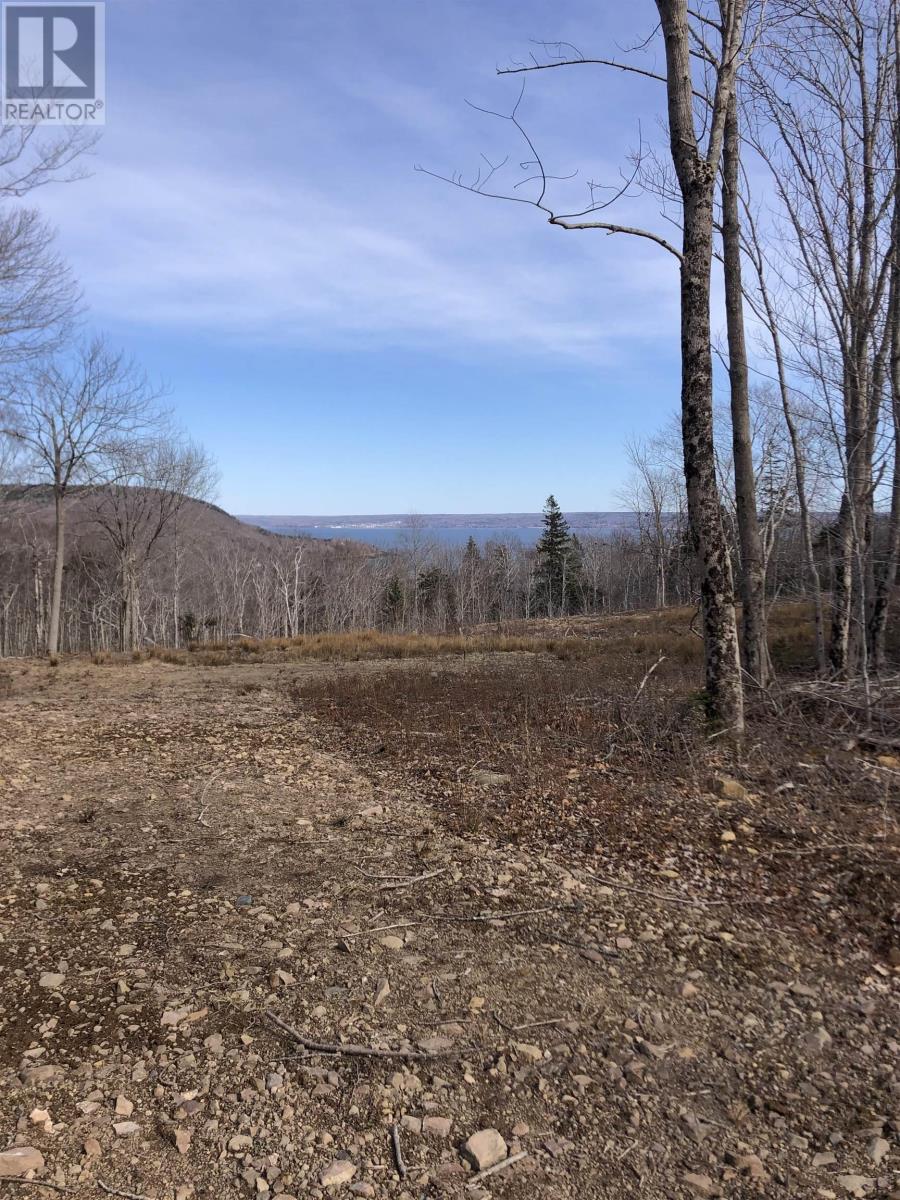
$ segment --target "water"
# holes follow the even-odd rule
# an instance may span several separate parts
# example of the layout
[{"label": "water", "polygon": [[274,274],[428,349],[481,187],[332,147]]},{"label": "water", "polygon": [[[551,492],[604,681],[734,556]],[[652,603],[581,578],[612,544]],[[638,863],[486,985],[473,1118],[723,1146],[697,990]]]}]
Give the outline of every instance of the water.
[{"label": "water", "polygon": [[[404,515],[328,517],[242,516],[241,520],[278,534],[328,539],[348,539],[366,543],[387,550],[430,543],[453,547],[465,545],[471,536],[481,548],[489,541],[517,542],[532,547],[542,534],[541,514],[463,514],[408,517]],[[608,536],[614,531],[635,526],[632,513],[579,513],[567,515],[573,534]]]}]

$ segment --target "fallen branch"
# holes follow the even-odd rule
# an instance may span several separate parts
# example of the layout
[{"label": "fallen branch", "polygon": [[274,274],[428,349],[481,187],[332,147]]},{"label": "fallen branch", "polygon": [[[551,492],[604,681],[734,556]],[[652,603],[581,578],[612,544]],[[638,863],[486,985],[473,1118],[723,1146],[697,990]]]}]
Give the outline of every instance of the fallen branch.
[{"label": "fallen branch", "polygon": [[317,1042],[307,1038],[280,1018],[270,1010],[265,1010],[265,1016],[274,1024],[310,1053],[355,1057],[396,1058],[418,1061],[446,1057],[454,1051],[425,1051],[409,1049],[379,1048],[353,1044],[329,1043]]},{"label": "fallen branch", "polygon": [[419,926],[426,924],[443,922],[462,923],[478,923],[516,919],[522,917],[559,911],[576,913],[582,911],[577,907],[553,905],[534,909],[506,912],[484,913],[468,916],[443,913],[436,913],[426,918],[418,920],[377,927],[367,930],[345,933],[341,933],[342,937],[372,936],[379,933]]},{"label": "fallen branch", "polygon": [[153,1200],[148,1196],[123,1190],[114,1189],[98,1180],[98,1186],[107,1194],[123,1198],[126,1200]]},{"label": "fallen branch", "polygon": [[66,1193],[71,1193],[74,1189],[43,1180],[35,1179],[11,1178],[6,1178],[1,1182],[22,1186],[29,1186],[46,1188],[57,1192]]},{"label": "fallen branch", "polygon": [[589,872],[591,878],[604,885],[634,894],[649,897],[664,902],[696,907],[718,906],[729,903],[723,900],[703,900],[663,893],[648,889],[639,888]]},{"label": "fallen branch", "polygon": [[521,1151],[516,1154],[510,1156],[495,1165],[480,1172],[473,1176],[467,1185],[470,1189],[483,1180],[500,1172],[520,1161],[528,1156],[529,1151]]},{"label": "fallen branch", "polygon": [[391,1137],[393,1152],[398,1173],[401,1179],[405,1179],[407,1175],[407,1169],[403,1159],[399,1136],[399,1128],[396,1123],[392,1126]]},{"label": "fallen branch", "polygon": [[448,867],[444,867],[418,876],[410,877],[394,882],[385,882],[380,885],[379,890],[385,891],[402,889],[440,876],[447,872]]}]

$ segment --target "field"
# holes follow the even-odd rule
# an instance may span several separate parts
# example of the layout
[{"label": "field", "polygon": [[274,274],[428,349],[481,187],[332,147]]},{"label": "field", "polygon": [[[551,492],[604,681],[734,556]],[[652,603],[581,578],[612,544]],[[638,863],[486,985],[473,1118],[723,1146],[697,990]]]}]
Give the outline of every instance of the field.
[{"label": "field", "polygon": [[[900,1193],[900,838],[894,726],[861,741],[840,704],[809,695],[799,676],[756,711],[740,758],[706,731],[697,683],[698,642],[684,613],[484,632],[438,642],[357,637],[201,648],[165,656],[10,663],[0,711],[0,1151],[20,1145],[36,1151],[34,1177],[0,1182],[0,1195],[187,1197],[307,1196],[621,1198],[892,1196]],[[801,660],[808,635],[803,611],[783,609],[773,632],[773,653],[787,667]],[[486,1129],[481,1162],[524,1155],[479,1180],[464,1143]]]}]

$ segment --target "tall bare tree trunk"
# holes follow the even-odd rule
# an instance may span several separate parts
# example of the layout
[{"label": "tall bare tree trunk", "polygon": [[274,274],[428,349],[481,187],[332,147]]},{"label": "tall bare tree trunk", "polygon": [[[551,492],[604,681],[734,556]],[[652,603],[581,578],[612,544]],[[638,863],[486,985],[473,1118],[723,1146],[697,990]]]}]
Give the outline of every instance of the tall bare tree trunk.
[{"label": "tall bare tree trunk", "polygon": [[[875,671],[882,671],[886,665],[886,637],[889,613],[900,560],[900,260],[900,192],[895,197],[894,239],[888,319],[890,346],[889,387],[891,402],[893,450],[893,476],[887,542],[883,552],[882,563],[875,583],[872,614],[870,620],[870,641]],[[900,64],[896,64],[898,87],[900,91]],[[898,162],[900,162],[900,145],[898,145]],[[897,137],[900,138],[899,123]]]},{"label": "tall bare tree trunk", "polygon": [[743,17],[743,0],[722,4],[723,19],[722,58],[718,69],[716,102],[710,123],[708,151],[701,153],[694,122],[689,19],[686,0],[656,0],[665,41],[667,68],[667,90],[671,151],[683,202],[683,238],[681,272],[682,433],[689,522],[700,576],[707,693],[712,717],[738,734],[743,731],[743,700],[732,572],[722,516],[714,446],[710,299],[713,244],[713,203],[721,154],[725,112],[734,83]]},{"label": "tall bare tree trunk", "polygon": [[749,398],[749,378],[744,321],[740,205],[739,199],[741,143],[736,95],[732,95],[726,115],[723,149],[722,226],[725,292],[729,361],[730,393],[736,508],[741,561],[740,590],[742,605],[742,630],[741,659],[744,670],[750,681],[761,687],[766,686],[768,673],[765,590],[766,570],[758,515]]},{"label": "tall bare tree trunk", "polygon": [[59,650],[65,549],[65,516],[64,499],[59,489],[55,489],[55,546],[47,649],[50,656],[56,656]]}]

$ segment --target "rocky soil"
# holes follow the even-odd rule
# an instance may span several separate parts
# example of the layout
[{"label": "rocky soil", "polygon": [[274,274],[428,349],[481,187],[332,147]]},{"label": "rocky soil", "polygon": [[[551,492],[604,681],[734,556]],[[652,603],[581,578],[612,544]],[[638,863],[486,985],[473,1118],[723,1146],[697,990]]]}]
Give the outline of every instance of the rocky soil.
[{"label": "rocky soil", "polygon": [[437,798],[339,752],[319,721],[288,695],[295,675],[360,668],[244,666],[209,670],[150,664],[102,668],[72,662],[57,669],[20,664],[0,710],[0,1195],[168,1198],[290,1196],[623,1198],[900,1196],[900,958],[861,935],[824,891],[807,894],[810,922],[677,869],[692,847],[674,844],[665,869],[621,861],[599,873],[589,856],[511,846],[492,837],[490,822],[466,836],[448,830]]}]

